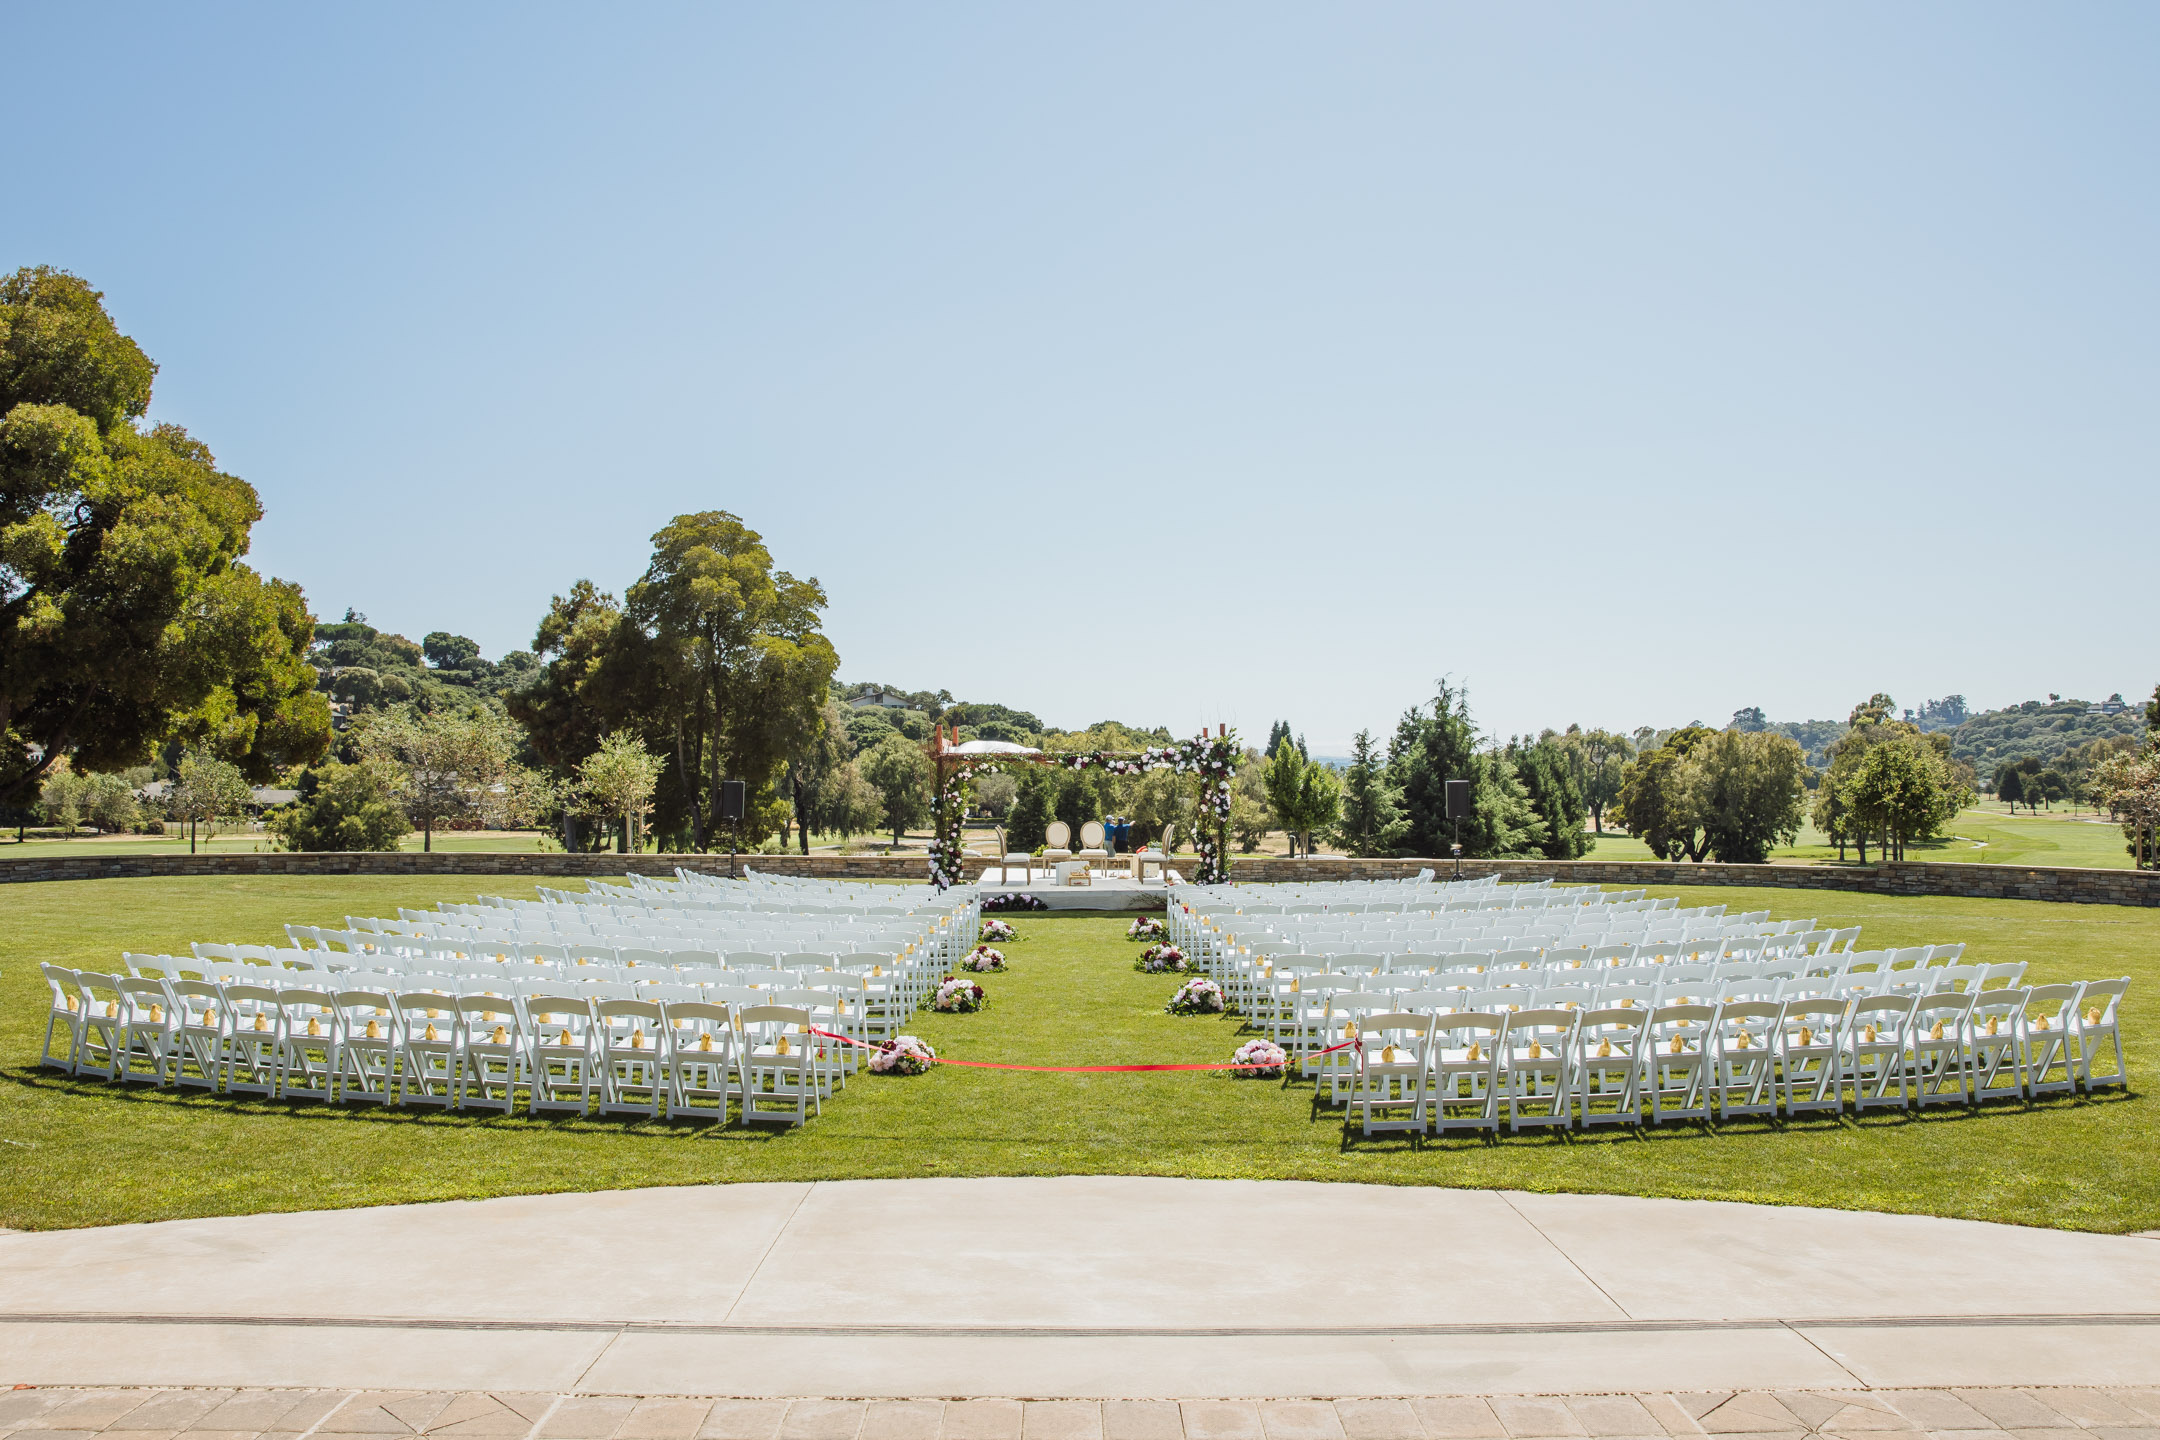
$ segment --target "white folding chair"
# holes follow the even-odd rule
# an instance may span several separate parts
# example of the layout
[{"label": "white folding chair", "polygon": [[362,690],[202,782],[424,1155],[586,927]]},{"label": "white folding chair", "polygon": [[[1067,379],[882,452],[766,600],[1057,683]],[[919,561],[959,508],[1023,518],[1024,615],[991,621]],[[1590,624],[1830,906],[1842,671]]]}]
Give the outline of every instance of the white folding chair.
[{"label": "white folding chair", "polygon": [[522,1001],[533,1035],[529,1054],[529,1111],[534,1115],[553,1113],[587,1114],[598,1079],[590,998],[561,992],[550,994],[527,994]]},{"label": "white folding chair", "polygon": [[224,1065],[224,1091],[229,1095],[245,1094],[272,1097],[277,1093],[283,1015],[277,990],[264,985],[233,982],[220,986],[227,1025]]},{"label": "white folding chair", "polygon": [[658,1002],[633,999],[599,999],[593,1003],[594,1046],[601,1089],[599,1114],[659,1118],[666,1100],[665,1061],[666,1029]]},{"label": "white folding chair", "polygon": [[1854,999],[1844,1028],[1841,1064],[1844,1081],[1851,1086],[1855,1114],[1874,1108],[1909,1108],[1910,1095],[1906,1063],[1914,996],[1872,994]]},{"label": "white folding chair", "polygon": [[1355,1048],[1356,1062],[1345,1094],[1346,1122],[1355,1117],[1363,1134],[1400,1131],[1422,1132],[1426,1124],[1426,1082],[1433,1017],[1411,1013],[1385,1012],[1366,1015],[1359,1024],[1359,1044]]},{"label": "white folding chair", "polygon": [[1638,1007],[1589,1008],[1580,1015],[1574,1035],[1573,1078],[1579,1127],[1613,1124],[1636,1125],[1641,1120],[1640,1091],[1642,1033],[1650,1013]]},{"label": "white folding chair", "polygon": [[334,1067],[341,1101],[360,1099],[386,1106],[393,1102],[400,1041],[396,1008],[389,990],[356,988],[334,990],[328,997],[336,1016]]},{"label": "white folding chair", "polygon": [[321,991],[305,989],[286,989],[276,992],[279,1017],[275,1047],[278,1091],[285,1100],[313,1099],[328,1103],[333,1099],[336,1078],[338,1009],[332,996]]},{"label": "white folding chair", "polygon": [[531,1034],[514,997],[486,994],[465,994],[456,998],[463,1042],[457,1053],[452,1103],[459,1109],[493,1110],[508,1115],[514,1110],[519,1089],[529,1084]]},{"label": "white folding chair", "polygon": [[1974,992],[1966,1026],[1967,1067],[1972,1077],[1975,1104],[1991,1099],[2022,1099],[2026,1093],[2022,1023],[2027,992],[2020,988]]},{"label": "white folding chair", "polygon": [[2023,1061],[2028,1095],[2075,1092],[2077,1079],[2074,1026],[2079,987],[2076,983],[2041,985],[2027,989],[2021,1029],[2023,1036]]},{"label": "white folding chair", "polygon": [[447,1108],[454,1102],[461,1038],[455,997],[433,992],[406,992],[392,997],[398,1018],[399,1069],[395,1094],[398,1105],[429,1105]]},{"label": "white folding chair", "polygon": [[799,1126],[813,1113],[821,1113],[822,1076],[808,1029],[812,1021],[808,1010],[792,1006],[757,1004],[742,1007],[735,1012],[740,1028],[738,1055],[742,1120],[746,1123],[777,1122]]},{"label": "white folding chair", "polygon": [[[2119,1010],[2131,980],[2125,978],[2086,982],[2075,1008],[2076,1028],[2075,1056],[2080,1086],[2088,1093],[2109,1086],[2127,1088],[2124,1054],[2119,1027]],[[2107,1043],[2113,1044],[2114,1064],[2112,1071],[2095,1070],[2093,1062]]]},{"label": "white folding chair", "polygon": [[1498,1123],[1498,1069],[1505,1018],[1493,1013],[1461,1012],[1433,1017],[1427,1107],[1433,1130],[1440,1134],[1452,1129],[1496,1131]]},{"label": "white folding chair", "polygon": [[738,1078],[731,1014],[728,1006],[701,1001],[663,1003],[668,1042],[666,1047],[667,1117],[727,1122],[729,1096],[735,1092]]},{"label": "white folding chair", "polygon": [[[76,971],[47,962],[41,962],[39,968],[49,987],[50,997],[48,1019],[40,1065],[73,1074],[81,1047],[83,1024],[83,1008]],[[54,1038],[57,1033],[63,1044],[57,1053],[54,1048]]]},{"label": "white folding chair", "polygon": [[1967,992],[1947,991],[1917,995],[1910,1020],[1906,1063],[1916,1106],[1923,1108],[1932,1103],[1971,1103],[1974,1076],[1967,1030],[1975,996]]},{"label": "white folding chair", "polygon": [[1643,1033],[1642,1057],[1642,1081],[1649,1095],[1653,1124],[1669,1119],[1707,1119],[1711,1118],[1710,1069],[1715,1047],[1712,1028],[1717,1006],[1692,1003],[1657,1006],[1650,1014]]},{"label": "white folding chair", "polygon": [[1785,1006],[1776,1000],[1737,1000],[1721,1003],[1715,1020],[1712,1086],[1721,1123],[1735,1116],[1774,1115],[1778,1108],[1777,1069],[1777,1042]]},{"label": "white folding chair", "polygon": [[1557,1006],[1524,1009],[1508,1015],[1500,1043],[1500,1081],[1506,1096],[1510,1133],[1516,1133],[1526,1126],[1571,1126],[1573,1110],[1572,1056],[1578,1012]]}]

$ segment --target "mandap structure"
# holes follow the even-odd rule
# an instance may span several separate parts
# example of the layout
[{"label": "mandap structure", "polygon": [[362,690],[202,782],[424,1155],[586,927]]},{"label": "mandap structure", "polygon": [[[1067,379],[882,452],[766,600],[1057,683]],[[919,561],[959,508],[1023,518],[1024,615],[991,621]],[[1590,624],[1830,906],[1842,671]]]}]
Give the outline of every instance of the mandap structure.
[{"label": "mandap structure", "polygon": [[1196,883],[1210,885],[1228,882],[1228,830],[1232,785],[1240,752],[1235,732],[1227,724],[1186,741],[1134,752],[1102,751],[1050,753],[1017,748],[989,753],[964,753],[956,729],[938,725],[930,746],[936,773],[934,832],[929,854],[931,884],[941,891],[962,881],[962,828],[975,776],[997,772],[1009,765],[1038,765],[1074,770],[1099,769],[1114,775],[1136,775],[1151,769],[1166,768],[1198,777],[1200,823],[1195,825]]}]

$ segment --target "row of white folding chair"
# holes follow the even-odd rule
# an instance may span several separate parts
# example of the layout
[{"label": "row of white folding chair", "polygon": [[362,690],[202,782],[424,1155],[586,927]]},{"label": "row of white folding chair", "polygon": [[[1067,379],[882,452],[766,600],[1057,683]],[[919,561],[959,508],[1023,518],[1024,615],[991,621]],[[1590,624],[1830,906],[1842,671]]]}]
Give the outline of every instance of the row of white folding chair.
[{"label": "row of white folding chair", "polygon": [[[845,1006],[819,991],[744,991],[721,1001],[692,995],[535,997],[532,1011],[519,998],[370,990],[323,991],[117,977],[44,966],[53,997],[43,1060],[73,1073],[254,1095],[332,1100],[337,1090],[382,1102],[511,1108],[519,1083],[530,1087],[535,1110],[545,1109],[535,1055],[582,1049],[585,1062],[571,1067],[585,1103],[591,1098],[596,1069],[601,1071],[602,1113],[638,1113],[643,1107],[610,1103],[622,1069],[685,1042],[682,1026],[724,1033],[724,1050],[748,1068],[735,1093],[752,1097],[745,1118],[789,1118],[762,1114],[776,1097],[793,1105],[795,1124],[852,1069],[836,1052],[845,1047],[812,1036],[811,1027],[853,1033]],[[756,1028],[779,1009],[800,1036],[801,1059],[787,1063],[788,1041],[760,1040]],[[649,1038],[636,1031],[626,1046],[607,1041],[608,1023],[643,1017],[659,1022]],[[709,1037],[697,1064],[711,1065]]]},{"label": "row of white folding chair", "polygon": [[[1960,1103],[2125,1084],[2118,1010],[2128,982],[2115,980],[1973,995],[1873,997],[1848,1004],[1755,1002],[1581,1011],[1554,1009],[1452,1014],[1406,1011],[1366,1015],[1354,1063],[1330,1077],[1363,1129],[1496,1129],[1503,1098],[1511,1127],[1641,1122],[1645,1102],[1652,1121],[1842,1110],[1849,1090],[1854,1109]],[[2112,1046],[2113,1069],[2098,1065]]]},{"label": "row of white folding chair", "polygon": [[[1442,984],[1443,976],[1426,977],[1428,988],[1406,983],[1415,977],[1325,975],[1301,977],[1291,1004],[1278,992],[1275,1006],[1255,1019],[1280,1042],[1300,1053],[1323,1049],[1341,1039],[1341,1020],[1370,1010],[1453,1011],[1544,1009],[1654,1008],[1682,1003],[1851,1001],[1880,994],[1906,993],[1916,997],[1958,993],[1983,994],[1980,975],[1953,976],[1943,970],[1936,975],[1973,982],[1965,985],[1946,983],[1897,993],[1873,984],[1843,987],[1818,979],[1791,977],[1738,977],[1721,973],[1632,979],[1622,982],[1592,981],[1552,975],[1488,977],[1488,984]],[[2006,987],[2014,987],[2025,969],[2023,961],[1993,968]]]}]

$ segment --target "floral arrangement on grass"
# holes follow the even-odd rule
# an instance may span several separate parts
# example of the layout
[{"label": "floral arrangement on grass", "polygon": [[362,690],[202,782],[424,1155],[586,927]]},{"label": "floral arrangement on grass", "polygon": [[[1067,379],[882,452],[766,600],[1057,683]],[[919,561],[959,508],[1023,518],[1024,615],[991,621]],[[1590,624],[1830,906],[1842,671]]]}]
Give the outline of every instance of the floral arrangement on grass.
[{"label": "floral arrangement on grass", "polygon": [[882,1043],[868,1060],[868,1068],[871,1073],[910,1076],[925,1073],[936,1061],[935,1052],[927,1043],[912,1035],[900,1035]]},{"label": "floral arrangement on grass", "polygon": [[1049,905],[1044,900],[1027,893],[994,895],[982,901],[981,910],[986,913],[1006,911],[1024,911],[1047,910]]},{"label": "floral arrangement on grass", "polygon": [[1239,1047],[1232,1057],[1233,1065],[1240,1067],[1229,1072],[1235,1078],[1250,1078],[1271,1079],[1280,1078],[1288,1058],[1287,1053],[1281,1046],[1263,1038],[1249,1041]]},{"label": "floral arrangement on grass", "polygon": [[1009,942],[1018,938],[1016,928],[1007,922],[994,918],[983,921],[980,939],[984,942]]},{"label": "floral arrangement on grass", "polygon": [[1142,916],[1134,920],[1125,934],[1129,940],[1161,940],[1167,938],[1167,929],[1162,921],[1152,916]]},{"label": "floral arrangement on grass", "polygon": [[934,995],[932,1009],[944,1013],[970,1013],[980,1010],[987,1001],[987,992],[978,984],[959,976],[949,976],[941,980]]},{"label": "floral arrangement on grass", "polygon": [[987,945],[978,945],[974,951],[960,962],[960,969],[975,972],[1005,972],[1008,967],[1003,953]]},{"label": "floral arrangement on grass", "polygon": [[1133,967],[1147,973],[1183,973],[1186,968],[1186,955],[1177,947],[1167,943],[1152,944],[1143,951]]},{"label": "floral arrangement on grass", "polygon": [[1168,1013],[1183,1015],[1222,1014],[1226,1008],[1223,992],[1217,983],[1204,977],[1194,977],[1182,985],[1165,1008]]}]

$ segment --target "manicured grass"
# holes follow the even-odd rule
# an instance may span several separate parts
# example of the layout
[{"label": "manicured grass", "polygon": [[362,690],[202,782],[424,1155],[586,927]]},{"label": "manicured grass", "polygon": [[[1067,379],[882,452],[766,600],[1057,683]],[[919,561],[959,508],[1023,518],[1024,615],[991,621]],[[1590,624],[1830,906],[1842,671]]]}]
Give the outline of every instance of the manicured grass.
[{"label": "manicured grass", "polygon": [[[206,1215],[714,1181],[946,1175],[1105,1173],[1361,1181],[1732,1199],[1927,1213],[2113,1232],[2160,1228],[2160,1120],[2145,1094],[1850,1119],[1670,1126],[1640,1133],[1431,1141],[1357,1140],[1305,1087],[1203,1074],[1055,1076],[942,1068],[912,1080],[859,1075],[804,1132],[778,1134],[684,1124],[478,1118],[187,1097],[66,1079],[34,1067],[46,1006],[36,961],[110,965],[120,949],[166,950],[195,939],[274,940],[282,920],[316,923],[474,895],[475,887],[397,877],[302,878],[73,881],[0,888],[0,1226],[42,1228]],[[1238,1018],[1175,1018],[1160,1011],[1177,978],[1134,974],[1122,919],[1021,914],[1011,974],[982,977],[993,1003],[979,1016],[920,1016],[911,1027],[954,1058],[1058,1064],[1223,1060],[1239,1040]],[[1965,940],[1969,959],[2029,961],[2033,982],[2130,974],[2138,980],[2125,1011],[2133,1077],[2147,1082],[2160,1058],[2151,987],[2160,982],[2160,910],[1702,887],[1683,899],[1865,927],[1871,944]]]},{"label": "manicured grass", "polygon": [[[1999,804],[1963,810],[1940,839],[1907,845],[1908,859],[2090,868],[2129,868],[2130,860],[2120,828],[2071,811],[2007,814]],[[1838,851],[1808,826],[1795,845],[1771,851],[1772,862],[1836,863]],[[1588,858],[1607,860],[1648,860],[1656,858],[1641,840],[1610,830],[1597,838]],[[1857,850],[1848,846],[1846,860],[1857,864]]]},{"label": "manicured grass", "polygon": [[[18,843],[11,832],[0,836],[0,859],[83,855],[189,854],[185,830],[165,836],[130,835],[66,837],[32,835]],[[561,850],[552,836],[532,831],[447,831],[434,834],[432,848],[439,851],[501,853]],[[257,831],[226,832],[213,837],[198,837],[196,854],[267,853],[276,848],[271,837]],[[425,842],[418,831],[403,837],[399,850],[421,852]]]}]

